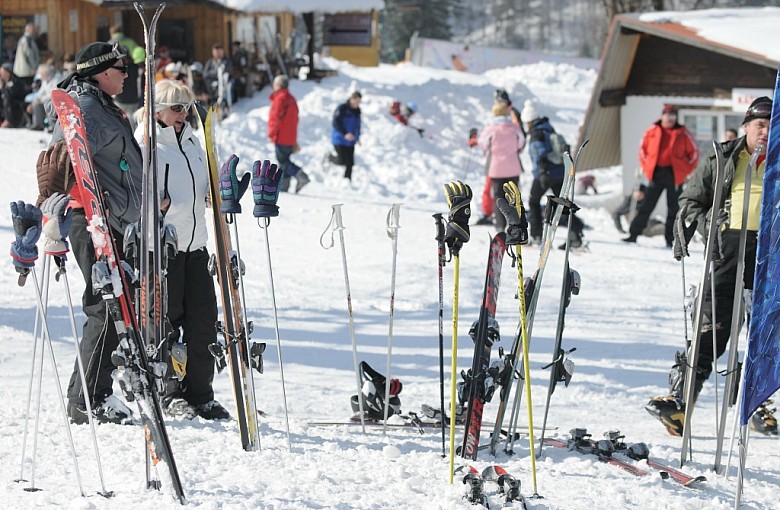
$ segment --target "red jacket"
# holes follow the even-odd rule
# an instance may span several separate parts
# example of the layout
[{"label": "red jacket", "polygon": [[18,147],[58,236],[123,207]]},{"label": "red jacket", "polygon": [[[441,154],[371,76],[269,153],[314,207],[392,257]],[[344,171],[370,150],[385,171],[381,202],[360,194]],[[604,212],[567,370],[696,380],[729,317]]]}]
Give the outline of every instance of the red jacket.
[{"label": "red jacket", "polygon": [[280,89],[270,95],[271,104],[267,126],[268,136],[271,141],[276,145],[287,145],[292,146],[297,144],[298,107],[295,99],[287,89]]},{"label": "red jacket", "polygon": [[[698,145],[689,131],[683,126],[676,123],[671,130],[671,149],[672,167],[676,186],[683,184],[688,176],[693,172],[697,164],[699,156]],[[648,129],[643,136],[639,152],[639,161],[646,176],[651,182],[657,164],[662,136],[662,129],[659,120]]]}]

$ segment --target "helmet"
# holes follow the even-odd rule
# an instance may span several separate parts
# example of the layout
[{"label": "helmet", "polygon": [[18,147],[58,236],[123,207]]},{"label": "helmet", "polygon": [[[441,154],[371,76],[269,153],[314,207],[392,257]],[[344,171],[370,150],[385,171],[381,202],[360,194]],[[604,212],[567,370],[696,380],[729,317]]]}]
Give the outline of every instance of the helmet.
[{"label": "helmet", "polygon": [[406,107],[409,111],[411,113],[416,113],[418,110],[416,103],[412,102],[408,102],[406,105]]}]

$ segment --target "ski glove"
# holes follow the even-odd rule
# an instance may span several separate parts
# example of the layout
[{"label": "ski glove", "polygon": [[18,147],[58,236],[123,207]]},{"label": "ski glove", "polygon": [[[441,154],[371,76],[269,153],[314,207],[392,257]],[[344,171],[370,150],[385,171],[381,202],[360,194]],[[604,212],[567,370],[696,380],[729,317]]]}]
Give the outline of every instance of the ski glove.
[{"label": "ski glove", "polygon": [[499,197],[496,201],[496,205],[505,217],[507,222],[506,232],[507,236],[506,242],[510,245],[523,245],[527,244],[529,240],[528,231],[528,223],[525,217],[525,213],[520,192],[517,186],[514,182],[509,182],[504,184],[503,188],[505,193],[504,197]]},{"label": "ski glove", "polygon": [[234,214],[241,213],[240,199],[248,188],[251,178],[251,174],[245,173],[239,181],[236,173],[236,169],[239,159],[234,153],[222,166],[219,173],[220,195],[222,201],[220,211],[224,214]]},{"label": "ski glove", "polygon": [[252,177],[253,198],[255,203],[255,207],[253,213],[255,217],[276,217],[279,213],[279,209],[277,203],[280,191],[280,183],[283,173],[279,167],[268,160],[261,161],[256,161],[253,166]]},{"label": "ski glove", "polygon": [[472,189],[467,185],[460,181],[456,181],[444,185],[448,205],[450,208],[449,215],[444,239],[452,254],[457,256],[462,245],[470,239],[470,232],[468,224],[471,212],[470,207],[472,196]]},{"label": "ski glove", "polygon": [[66,141],[59,141],[40,153],[36,165],[36,170],[39,193],[36,205],[40,206],[44,200],[56,192],[67,194],[75,183],[75,179],[73,175],[73,171],[69,157]]},{"label": "ski glove", "polygon": [[685,222],[685,218],[687,214],[688,205],[686,203],[678,213],[675,219],[673,231],[673,255],[676,260],[680,261],[684,257],[690,256],[688,248],[689,243],[695,233],[698,221],[694,219],[692,223],[686,227]]},{"label": "ski glove", "polygon": [[13,224],[15,236],[15,240],[12,244],[10,253],[13,260],[14,266],[18,269],[28,269],[34,267],[36,261],[38,257],[38,250],[36,244],[40,237],[41,232],[42,214],[40,209],[31,204],[27,204],[22,201],[10,203]]},{"label": "ski glove", "polygon": [[46,220],[43,227],[44,241],[44,253],[56,256],[63,256],[70,250],[66,239],[70,230],[72,222],[72,210],[67,207],[70,201],[70,197],[61,193],[55,192],[50,197],[45,200],[41,206],[41,211]]}]

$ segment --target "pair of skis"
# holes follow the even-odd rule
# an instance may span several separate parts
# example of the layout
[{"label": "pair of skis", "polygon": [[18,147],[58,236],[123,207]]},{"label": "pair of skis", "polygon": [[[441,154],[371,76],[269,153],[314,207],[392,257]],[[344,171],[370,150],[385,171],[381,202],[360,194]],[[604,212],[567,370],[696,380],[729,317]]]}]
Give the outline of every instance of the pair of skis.
[{"label": "pair of skis", "polygon": [[474,466],[465,466],[466,473],[463,477],[462,481],[467,487],[467,492],[464,498],[475,505],[481,505],[486,508],[490,508],[489,500],[488,496],[485,492],[485,482],[497,483],[498,487],[498,493],[504,505],[517,503],[521,509],[527,509],[525,497],[521,493],[521,485],[519,480],[515,477],[507,472],[502,466],[496,465],[487,466],[481,473]]}]

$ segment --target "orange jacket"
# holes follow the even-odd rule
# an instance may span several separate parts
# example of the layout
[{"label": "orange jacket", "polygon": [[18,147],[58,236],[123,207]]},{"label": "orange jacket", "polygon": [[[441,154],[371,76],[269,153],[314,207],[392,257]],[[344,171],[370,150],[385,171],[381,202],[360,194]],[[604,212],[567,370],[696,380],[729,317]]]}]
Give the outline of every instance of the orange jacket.
[{"label": "orange jacket", "polygon": [[[672,163],[675,185],[680,186],[696,167],[699,156],[698,145],[689,131],[683,126],[676,123],[671,131]],[[662,136],[662,130],[659,119],[644,133],[639,152],[639,160],[642,168],[648,180],[652,181],[658,158]]]}]

